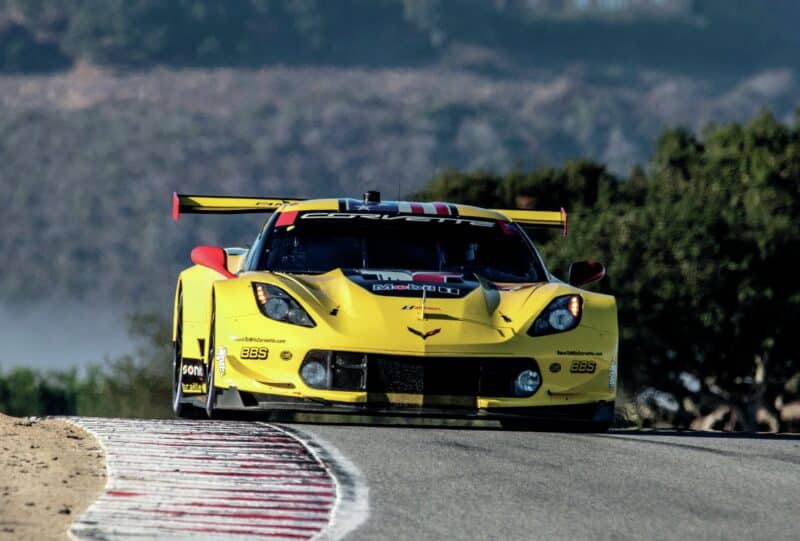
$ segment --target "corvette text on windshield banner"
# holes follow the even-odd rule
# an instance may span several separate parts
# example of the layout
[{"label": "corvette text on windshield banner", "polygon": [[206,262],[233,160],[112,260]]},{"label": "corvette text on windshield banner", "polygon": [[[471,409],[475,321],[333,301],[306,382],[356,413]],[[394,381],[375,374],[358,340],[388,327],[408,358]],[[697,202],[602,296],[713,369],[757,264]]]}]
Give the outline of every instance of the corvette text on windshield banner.
[{"label": "corvette text on windshield banner", "polygon": [[295,198],[263,198],[253,197],[193,195],[173,193],[172,217],[177,222],[181,214],[197,214],[201,213],[224,214],[255,213],[269,213],[273,212],[285,204],[290,204],[303,200]]},{"label": "corvette text on windshield banner", "polygon": [[345,212],[307,212],[300,215],[300,220],[361,220],[382,221],[399,222],[444,223],[461,224],[482,227],[491,228],[495,226],[496,222],[487,220],[456,217],[451,217],[435,215],[415,215]]},{"label": "corvette text on windshield banner", "polygon": [[339,211],[343,212],[352,211],[382,213],[415,214],[427,215],[450,216],[458,216],[458,209],[456,205],[440,202],[417,202],[395,201],[386,201],[379,203],[364,202],[354,199],[343,198],[339,200]]}]

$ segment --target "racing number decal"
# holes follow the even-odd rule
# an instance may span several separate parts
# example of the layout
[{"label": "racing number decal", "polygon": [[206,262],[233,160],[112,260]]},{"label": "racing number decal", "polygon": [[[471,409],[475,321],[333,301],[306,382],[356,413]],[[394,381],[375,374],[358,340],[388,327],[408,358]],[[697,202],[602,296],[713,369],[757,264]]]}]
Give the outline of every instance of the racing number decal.
[{"label": "racing number decal", "polygon": [[590,374],[595,372],[596,368],[596,364],[594,361],[580,360],[576,360],[571,363],[570,368],[570,373],[586,373]]},{"label": "racing number decal", "polygon": [[242,347],[241,352],[240,358],[250,360],[266,360],[268,357],[269,349],[266,347],[261,347],[256,346],[252,347]]}]

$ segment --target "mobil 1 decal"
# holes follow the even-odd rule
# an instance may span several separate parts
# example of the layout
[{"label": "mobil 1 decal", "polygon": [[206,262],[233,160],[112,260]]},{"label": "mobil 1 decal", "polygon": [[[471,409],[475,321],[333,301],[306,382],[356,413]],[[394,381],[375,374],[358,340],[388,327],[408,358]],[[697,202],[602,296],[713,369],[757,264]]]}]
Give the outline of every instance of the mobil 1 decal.
[{"label": "mobil 1 decal", "polygon": [[390,283],[378,283],[372,284],[372,288],[373,292],[397,293],[418,292],[424,292],[427,294],[436,294],[454,296],[461,296],[461,290],[459,287],[447,286],[442,286],[430,284],[404,283],[388,282]]}]

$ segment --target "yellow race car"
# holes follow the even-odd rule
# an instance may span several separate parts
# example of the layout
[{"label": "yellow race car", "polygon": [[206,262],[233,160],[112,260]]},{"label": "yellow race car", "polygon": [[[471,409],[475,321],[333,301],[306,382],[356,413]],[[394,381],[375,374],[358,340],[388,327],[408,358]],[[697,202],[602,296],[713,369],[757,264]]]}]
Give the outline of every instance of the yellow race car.
[{"label": "yellow race car", "polygon": [[618,333],[615,298],[579,288],[605,276],[605,267],[591,260],[572,264],[566,284],[550,274],[523,227],[556,227],[566,233],[567,219],[565,211],[495,210],[438,202],[382,201],[378,192],[367,192],[362,199],[291,199],[173,195],[173,219],[185,213],[270,213],[250,249],[201,246],[191,251],[193,265],[180,273],[175,294],[174,315],[173,409],[177,416],[214,415],[217,410],[311,411],[332,413],[412,414],[498,419],[507,427],[526,427],[533,421],[605,431],[612,420],[617,389]]}]

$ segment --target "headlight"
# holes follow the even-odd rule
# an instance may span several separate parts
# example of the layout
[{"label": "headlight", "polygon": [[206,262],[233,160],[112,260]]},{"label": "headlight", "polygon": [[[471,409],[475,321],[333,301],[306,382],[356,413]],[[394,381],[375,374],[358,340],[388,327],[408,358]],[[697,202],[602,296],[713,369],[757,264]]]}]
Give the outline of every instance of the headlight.
[{"label": "headlight", "polygon": [[315,324],[306,311],[290,296],[283,290],[273,285],[261,283],[253,283],[253,287],[256,301],[262,314],[271,319],[284,322],[307,327],[313,327]]},{"label": "headlight", "polygon": [[562,332],[570,330],[576,327],[580,321],[582,313],[582,297],[578,295],[566,295],[554,299],[536,319],[528,332],[529,335],[535,336],[544,335]]}]

